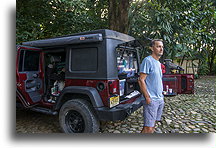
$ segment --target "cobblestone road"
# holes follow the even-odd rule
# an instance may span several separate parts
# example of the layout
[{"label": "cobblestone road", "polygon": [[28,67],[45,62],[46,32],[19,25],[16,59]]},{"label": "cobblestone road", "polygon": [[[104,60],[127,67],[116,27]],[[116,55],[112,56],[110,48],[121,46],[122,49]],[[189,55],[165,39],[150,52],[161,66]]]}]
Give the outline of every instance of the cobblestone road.
[{"label": "cobblestone road", "polygon": [[[156,133],[211,133],[209,132],[216,133],[216,103],[215,91],[216,83],[215,81],[216,77],[208,76],[195,80],[195,94],[183,95],[178,95],[174,97],[165,97],[165,103],[166,103],[163,116],[161,121],[156,126]],[[58,117],[56,116],[47,115],[31,111],[21,110],[20,109],[16,111],[16,133],[59,133],[61,132],[58,121]],[[100,133],[139,133],[143,125],[142,108],[141,108],[134,113],[124,121],[112,122],[106,122],[101,128]]]}]

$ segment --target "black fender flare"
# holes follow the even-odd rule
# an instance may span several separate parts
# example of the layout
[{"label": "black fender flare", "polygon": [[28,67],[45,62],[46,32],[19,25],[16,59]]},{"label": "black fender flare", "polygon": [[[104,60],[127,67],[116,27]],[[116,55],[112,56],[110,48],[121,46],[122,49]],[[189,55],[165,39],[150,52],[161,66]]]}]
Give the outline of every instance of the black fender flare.
[{"label": "black fender flare", "polygon": [[55,110],[61,109],[60,108],[62,104],[62,100],[66,94],[83,94],[88,96],[89,97],[92,104],[94,108],[102,107],[104,106],[101,98],[98,92],[95,88],[91,87],[83,86],[67,86],[69,87],[65,87],[64,90],[63,90],[58,98],[56,103],[54,107],[54,111]]}]

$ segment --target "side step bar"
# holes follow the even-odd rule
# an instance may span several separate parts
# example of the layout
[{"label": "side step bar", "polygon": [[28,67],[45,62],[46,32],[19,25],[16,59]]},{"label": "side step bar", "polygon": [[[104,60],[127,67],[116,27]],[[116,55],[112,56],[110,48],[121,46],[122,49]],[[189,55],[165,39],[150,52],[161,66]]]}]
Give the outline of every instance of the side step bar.
[{"label": "side step bar", "polygon": [[33,111],[39,112],[50,115],[56,115],[59,113],[57,111],[53,111],[50,109],[48,109],[40,107],[36,107],[29,109]]}]

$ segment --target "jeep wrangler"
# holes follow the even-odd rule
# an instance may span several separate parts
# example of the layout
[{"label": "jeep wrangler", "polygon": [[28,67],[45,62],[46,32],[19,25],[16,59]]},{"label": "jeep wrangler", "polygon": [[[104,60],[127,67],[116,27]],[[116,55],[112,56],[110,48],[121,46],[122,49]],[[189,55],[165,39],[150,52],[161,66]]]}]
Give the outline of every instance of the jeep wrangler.
[{"label": "jeep wrangler", "polygon": [[99,131],[100,121],[110,121],[123,120],[142,106],[142,98],[137,81],[140,61],[138,51],[141,47],[137,41],[131,36],[114,31],[105,29],[79,33],[71,35],[54,38],[24,42],[20,45],[15,46],[17,50],[16,69],[16,101],[17,107],[23,107],[31,110],[53,115],[58,115],[60,126],[65,133],[95,133]]}]

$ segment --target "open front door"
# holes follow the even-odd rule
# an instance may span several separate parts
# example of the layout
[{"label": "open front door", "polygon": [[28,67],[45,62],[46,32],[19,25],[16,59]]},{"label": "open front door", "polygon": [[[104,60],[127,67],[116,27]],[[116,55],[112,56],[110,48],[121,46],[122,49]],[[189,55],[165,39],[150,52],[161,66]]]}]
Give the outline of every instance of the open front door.
[{"label": "open front door", "polygon": [[27,107],[38,103],[42,98],[43,89],[42,84],[43,77],[42,64],[41,55],[42,57],[41,49],[30,47],[19,46],[17,48],[16,73],[16,78],[17,92],[18,98],[22,101],[23,105]]}]

